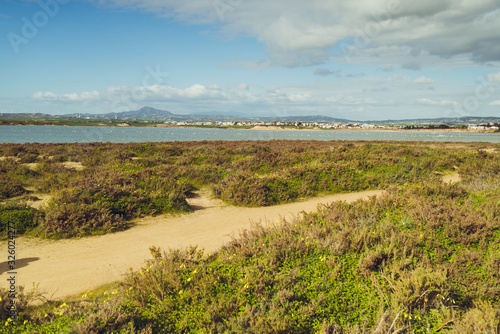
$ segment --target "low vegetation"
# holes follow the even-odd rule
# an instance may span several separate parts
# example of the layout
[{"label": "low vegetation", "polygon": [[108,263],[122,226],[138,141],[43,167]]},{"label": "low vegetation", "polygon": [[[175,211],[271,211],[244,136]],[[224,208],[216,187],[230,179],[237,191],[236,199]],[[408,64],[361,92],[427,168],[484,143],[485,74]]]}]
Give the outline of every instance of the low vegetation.
[{"label": "low vegetation", "polygon": [[[114,149],[108,144],[95,145],[80,161],[87,167],[83,172],[67,171],[56,175],[62,180],[52,182],[54,199],[49,208],[70,203],[81,203],[67,209],[72,215],[83,207],[107,211],[113,221],[134,216],[134,208],[142,208],[146,214],[162,210],[154,199],[165,199],[168,208],[183,207],[186,193],[209,183],[215,195],[237,205],[270,205],[320,193],[385,188],[386,195],[352,203],[337,202],[321,206],[300,218],[267,226],[257,225],[211,255],[193,247],[165,252],[152,246],[152,258],[139,272],[130,272],[121,284],[63,301],[48,301],[36,306],[31,301],[40,297],[36,290],[21,294],[16,326],[3,314],[3,332],[11,333],[54,332],[105,333],[308,333],[499,333],[500,323],[500,161],[495,154],[477,150],[434,148],[396,144],[282,142],[240,143],[128,144]],[[456,166],[463,180],[460,184],[443,184],[434,172],[452,170]],[[47,185],[41,166],[25,180],[43,187]],[[51,213],[47,210],[33,214],[45,215],[38,228],[45,228]],[[130,196],[136,191],[144,196]],[[6,301],[5,290],[0,297]]]},{"label": "low vegetation", "polygon": [[[468,160],[482,160],[475,151],[394,144],[353,142],[270,141],[266,142],[193,142],[189,143],[75,144],[0,144],[0,200],[22,206],[42,195],[52,198],[46,206],[40,206],[31,234],[44,237],[75,237],[112,232],[127,228],[132,218],[163,213],[183,213],[191,211],[186,199],[193,190],[202,187],[210,187],[214,196],[234,205],[253,206],[268,206],[326,193],[349,192],[370,189],[384,189],[392,185],[437,180],[436,172],[450,170]],[[83,170],[68,167],[67,162],[82,164]]]}]

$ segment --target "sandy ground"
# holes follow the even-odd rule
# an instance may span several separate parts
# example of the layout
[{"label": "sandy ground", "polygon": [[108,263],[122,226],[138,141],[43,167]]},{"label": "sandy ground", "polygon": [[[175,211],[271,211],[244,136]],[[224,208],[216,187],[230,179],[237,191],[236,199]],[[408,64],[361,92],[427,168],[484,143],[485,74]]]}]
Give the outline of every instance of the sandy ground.
[{"label": "sandy ground", "polygon": [[[22,285],[29,289],[34,283],[39,285],[40,290],[46,293],[46,297],[53,299],[80,293],[96,287],[122,279],[129,268],[138,269],[144,264],[145,259],[151,258],[149,247],[154,245],[166,250],[170,248],[184,248],[190,245],[197,245],[209,252],[217,250],[240,231],[249,228],[253,222],[275,222],[282,218],[289,218],[303,211],[314,211],[318,204],[331,202],[336,200],[353,201],[371,196],[380,195],[383,191],[366,191],[357,193],[334,195],[311,199],[301,202],[270,207],[248,208],[229,206],[218,200],[213,200],[203,194],[189,200],[190,204],[196,211],[190,214],[175,216],[162,216],[143,218],[129,230],[117,233],[80,239],[62,240],[42,240],[23,237],[16,238],[16,277],[18,285]],[[0,246],[2,255],[0,265],[0,287],[7,287],[8,270],[7,263],[7,241],[1,241]]]},{"label": "sandy ground", "polygon": [[26,204],[36,209],[42,209],[47,205],[48,201],[52,198],[50,195],[44,194],[39,194],[37,193],[32,195],[37,198],[39,199],[37,200],[30,200],[26,201]]},{"label": "sandy ground", "polygon": [[[63,162],[62,165],[67,168],[70,169],[81,170],[85,169],[85,166],[82,165],[81,162]],[[22,165],[27,167],[32,170],[35,170],[39,165],[39,163],[23,163]]]},{"label": "sandy ground", "polygon": [[[281,127],[275,126],[255,126],[250,129],[254,130],[285,130]],[[292,129],[290,130],[294,130],[296,129]]]},{"label": "sandy ground", "polygon": [[85,169],[85,165],[84,167],[81,162],[62,162],[63,166],[69,169],[81,170]]},{"label": "sandy ground", "polygon": [[446,174],[442,177],[443,182],[448,183],[454,183],[459,182],[462,180],[457,172],[454,173]]}]

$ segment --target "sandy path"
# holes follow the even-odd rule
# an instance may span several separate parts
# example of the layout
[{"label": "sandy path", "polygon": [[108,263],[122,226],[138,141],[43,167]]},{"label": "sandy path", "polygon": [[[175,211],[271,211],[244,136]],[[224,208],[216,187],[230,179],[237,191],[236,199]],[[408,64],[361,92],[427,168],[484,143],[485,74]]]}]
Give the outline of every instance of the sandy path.
[{"label": "sandy path", "polygon": [[[129,268],[138,269],[144,264],[145,259],[151,258],[149,247],[153,245],[166,250],[170,248],[184,248],[190,245],[196,245],[208,251],[215,251],[243,229],[250,228],[251,222],[268,221],[274,222],[281,217],[288,218],[302,211],[314,211],[319,203],[325,203],[337,200],[353,201],[381,194],[383,191],[366,191],[358,193],[342,194],[310,199],[306,201],[270,207],[252,208],[235,207],[226,205],[220,201],[201,196],[189,200],[190,204],[197,210],[193,213],[177,216],[167,216],[149,217],[141,220],[131,229],[118,233],[79,239],[51,241],[21,237],[16,240],[17,284],[30,288],[33,283],[39,283],[40,289],[47,293],[47,297],[58,298],[79,293],[100,285],[120,280]],[[0,287],[7,287],[7,242],[3,240],[0,244],[1,253],[0,272]]]}]

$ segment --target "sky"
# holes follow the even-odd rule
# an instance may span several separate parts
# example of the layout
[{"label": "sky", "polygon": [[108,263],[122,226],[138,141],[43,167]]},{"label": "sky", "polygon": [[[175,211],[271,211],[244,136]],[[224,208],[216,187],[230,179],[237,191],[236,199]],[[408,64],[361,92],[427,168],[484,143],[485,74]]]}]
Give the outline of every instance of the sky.
[{"label": "sky", "polygon": [[254,116],[277,117],[297,115],[319,115],[356,120],[374,120],[478,116],[500,116],[500,0],[494,0],[307,0],[2,0],[0,6],[0,113],[31,112],[54,114],[122,112],[148,106],[180,114],[205,113],[230,113]]}]

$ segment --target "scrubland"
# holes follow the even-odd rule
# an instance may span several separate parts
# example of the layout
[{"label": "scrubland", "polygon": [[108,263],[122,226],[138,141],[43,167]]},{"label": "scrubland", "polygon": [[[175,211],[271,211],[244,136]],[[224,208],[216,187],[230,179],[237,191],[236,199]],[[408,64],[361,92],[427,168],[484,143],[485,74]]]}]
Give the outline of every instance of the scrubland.
[{"label": "scrubland", "polygon": [[[497,146],[487,144],[271,141],[267,142],[208,142],[117,144],[58,144],[0,145],[0,197],[3,201],[0,217],[4,237],[7,222],[15,220],[17,232],[36,238],[67,238],[114,232],[133,227],[133,218],[158,214],[190,214],[186,198],[199,188],[210,188],[213,196],[233,205],[248,206],[270,206],[321,194],[385,188],[385,195],[349,204],[341,202],[328,203],[298,218],[245,231],[218,251],[210,254],[194,247],[164,252],[151,244],[152,258],[141,271],[129,273],[123,282],[64,300],[46,300],[35,290],[27,289],[19,295],[17,324],[13,325],[6,314],[2,314],[2,332],[156,333],[160,332],[183,333],[424,333],[444,332],[465,333],[499,333],[500,327],[500,163]],[[441,173],[459,172],[462,182],[453,184],[441,182]],[[51,199],[36,209],[28,205],[43,195]],[[80,163],[84,168],[68,168],[67,162]],[[8,299],[4,290],[1,296],[5,310]]]}]

